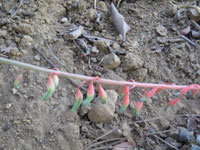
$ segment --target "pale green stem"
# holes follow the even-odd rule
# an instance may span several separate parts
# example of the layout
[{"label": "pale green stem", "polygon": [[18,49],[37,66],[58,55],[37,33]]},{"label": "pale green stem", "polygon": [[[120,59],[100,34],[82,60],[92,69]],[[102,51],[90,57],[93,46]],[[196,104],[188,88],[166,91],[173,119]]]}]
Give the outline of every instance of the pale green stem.
[{"label": "pale green stem", "polygon": [[[121,81],[105,79],[100,78],[102,79],[100,80],[94,80],[94,82],[96,82],[104,84],[115,85],[122,86],[127,85],[131,86],[135,85],[135,87],[152,88],[157,87],[161,87],[161,86],[166,89],[182,89],[188,87],[185,85],[165,85],[161,84],[143,83],[135,82]],[[35,71],[50,74],[48,73],[56,72],[55,70],[49,69],[44,68],[40,67],[25,63],[0,57],[0,63],[8,64],[13,66],[17,66],[17,67],[29,70],[31,70]],[[92,80],[95,78],[93,77],[76,74],[64,72],[60,71],[59,74],[60,72],[59,76],[76,79],[83,80]],[[196,87],[190,89],[200,89],[200,87],[198,88],[194,88]]]}]

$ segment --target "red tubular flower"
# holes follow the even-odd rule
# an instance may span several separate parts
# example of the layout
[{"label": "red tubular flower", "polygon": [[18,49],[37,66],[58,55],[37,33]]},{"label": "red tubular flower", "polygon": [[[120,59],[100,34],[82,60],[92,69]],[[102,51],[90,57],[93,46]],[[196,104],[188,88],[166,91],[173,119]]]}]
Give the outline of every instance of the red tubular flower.
[{"label": "red tubular flower", "polygon": [[154,88],[149,92],[148,93],[146,97],[149,99],[151,99],[152,95],[153,97],[154,95],[157,91],[159,88],[157,87],[155,88]]},{"label": "red tubular flower", "polygon": [[140,101],[136,104],[135,114],[137,118],[138,117],[141,109],[143,107],[143,103],[144,102]]},{"label": "red tubular flower", "polygon": [[126,87],[125,85],[123,89],[122,96],[120,97],[120,101],[124,100],[124,99],[126,92]]},{"label": "red tubular flower", "polygon": [[156,92],[161,92],[164,87],[165,89],[165,85],[169,85],[173,83],[165,83],[163,86],[154,88],[149,92],[148,93],[146,97],[150,99],[151,98],[155,95]]},{"label": "red tubular flower", "polygon": [[107,95],[105,91],[102,87],[100,83],[99,85],[99,97],[100,97],[103,104],[105,104],[107,100]]},{"label": "red tubular flower", "polygon": [[123,92],[125,95],[123,101],[123,105],[119,111],[120,114],[124,113],[124,112],[128,106],[129,104],[129,86],[125,85],[127,86],[124,86]]},{"label": "red tubular flower", "polygon": [[83,105],[86,106],[91,102],[94,97],[95,92],[93,84],[93,79],[90,83],[90,84],[87,91],[87,98],[84,100]]},{"label": "red tubular flower", "polygon": [[18,77],[16,79],[14,83],[14,88],[18,88],[20,83],[21,83],[23,79],[23,75],[25,71],[22,71]]},{"label": "red tubular flower", "polygon": [[54,72],[50,73],[48,80],[47,89],[48,90],[44,96],[43,95],[42,100],[46,100],[50,98],[53,94],[55,90],[55,89],[58,85],[59,84],[59,80],[58,76],[60,73],[60,71],[56,68],[53,69],[57,71],[58,72]]},{"label": "red tubular flower", "polygon": [[182,99],[182,96],[180,97],[170,101],[169,104],[169,106],[173,107],[171,106],[173,106]]},{"label": "red tubular flower", "polygon": [[52,77],[50,74],[48,81],[47,87],[48,91],[46,93],[42,98],[43,101],[49,99],[53,94],[55,90],[55,85]]},{"label": "red tubular flower", "polygon": [[77,111],[77,110],[80,106],[81,102],[82,104],[83,96],[78,86],[75,97],[76,98],[76,102],[74,104],[72,108],[72,112],[73,110],[74,112]]}]

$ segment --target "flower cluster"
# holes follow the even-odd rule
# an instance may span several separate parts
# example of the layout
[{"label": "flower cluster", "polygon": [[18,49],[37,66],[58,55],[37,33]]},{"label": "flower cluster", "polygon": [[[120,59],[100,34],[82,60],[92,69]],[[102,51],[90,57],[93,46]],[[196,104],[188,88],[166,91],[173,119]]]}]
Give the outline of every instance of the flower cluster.
[{"label": "flower cluster", "polygon": [[[81,104],[86,107],[93,99],[95,95],[94,81],[96,80],[101,80],[101,78],[97,76],[92,79],[93,80],[87,81],[83,81],[77,88],[75,97],[76,101],[72,107],[72,111],[77,111]],[[167,83],[157,87],[156,87],[152,89],[147,93],[147,87],[145,90],[143,95],[140,100],[136,105],[135,112],[136,117],[139,116],[141,110],[144,104],[147,100],[152,98],[156,93],[160,92],[164,89],[165,89],[167,85],[171,85],[173,86],[175,85],[171,83]],[[55,72],[51,72],[48,79],[47,90],[45,94],[42,98],[43,102],[44,101],[50,98],[53,94],[55,90],[59,83],[59,79],[58,76],[61,72],[57,69],[53,69],[55,70]],[[176,98],[170,101],[167,106],[166,109],[173,106],[183,98],[187,93],[190,89],[192,91],[192,95],[195,96],[200,90],[200,85],[196,84],[191,84],[191,85],[183,87],[180,91],[175,93]],[[129,96],[130,92],[136,85],[134,84],[135,80],[129,80],[129,82],[133,82],[133,86],[125,85],[122,92],[122,96],[120,97],[120,101],[122,101],[122,106],[119,111],[119,115],[125,112],[129,104]],[[106,104],[107,100],[107,94],[105,90],[103,88],[100,81],[99,81],[98,86],[99,94],[102,104]],[[87,91],[87,96],[85,100],[83,102],[83,95],[81,92],[80,87],[82,87],[86,82],[90,82]],[[14,83],[14,88],[18,88],[20,83],[22,82],[24,71],[22,71],[22,72],[16,79]]]},{"label": "flower cluster", "polygon": [[58,75],[60,74],[58,69],[57,68],[53,69],[57,71],[55,72],[50,73],[48,80],[47,86],[47,90],[46,94],[42,97],[43,102],[44,101],[50,98],[53,94],[55,90],[59,83],[59,80]]},{"label": "flower cluster", "polygon": [[[90,81],[90,82],[87,92],[87,96],[85,100],[83,102],[83,96],[80,90],[80,87],[84,85],[84,84],[89,81],[84,81],[79,85],[77,89],[75,99],[76,97],[76,102],[74,104],[72,108],[72,111],[77,111],[78,107],[79,108],[81,104],[81,102],[83,106],[87,106],[92,100],[94,97],[95,93],[94,82],[93,84],[94,80],[100,80],[100,78],[98,77],[94,77],[94,79]],[[102,104],[106,104],[107,100],[107,96],[106,92],[103,88],[99,82],[98,89],[99,87],[99,96],[102,102]]]},{"label": "flower cluster", "polygon": [[[194,97],[200,90],[200,85],[196,84],[193,84],[188,86],[184,88],[183,88],[178,92],[173,95],[177,96],[178,96],[178,97],[174,99],[169,102],[167,107],[165,109],[166,111],[168,107],[172,107],[173,106],[182,99],[189,90],[193,90],[192,91]],[[136,117],[139,115],[140,111],[143,106],[144,102],[145,102],[149,99],[150,99],[157,93],[163,91],[161,90],[165,88],[165,85],[168,85],[173,83],[167,83],[163,85],[164,86],[154,88],[149,92],[146,94],[147,88],[144,93],[144,94],[140,100],[136,105],[135,113]]]}]

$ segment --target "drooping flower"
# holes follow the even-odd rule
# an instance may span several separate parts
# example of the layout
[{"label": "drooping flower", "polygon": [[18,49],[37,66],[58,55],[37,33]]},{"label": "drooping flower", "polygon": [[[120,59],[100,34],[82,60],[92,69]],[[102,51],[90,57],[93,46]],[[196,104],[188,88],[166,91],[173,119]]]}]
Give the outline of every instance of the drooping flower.
[{"label": "drooping flower", "polygon": [[143,103],[144,102],[140,101],[136,104],[135,114],[137,118],[138,117],[141,109],[143,107]]},{"label": "drooping flower", "polygon": [[124,100],[124,99],[126,92],[126,87],[125,85],[123,89],[122,96],[120,97],[120,101]]},{"label": "drooping flower", "polygon": [[44,101],[50,98],[53,94],[55,90],[55,86],[52,76],[50,75],[48,79],[47,90],[46,94],[42,97],[43,102]]},{"label": "drooping flower", "polygon": [[56,68],[53,69],[57,71],[58,72],[54,72],[50,73],[48,80],[47,88],[47,92],[46,93],[42,98],[43,102],[44,101],[50,98],[53,94],[55,90],[55,89],[58,85],[59,84],[59,80],[58,76],[60,73],[58,69]]},{"label": "drooping flower", "polygon": [[180,92],[177,92],[176,95],[179,96],[178,98],[174,99],[169,102],[167,107],[164,109],[167,110],[169,106],[172,107],[173,106],[181,100],[185,95],[192,87],[192,85],[190,85],[180,90]]},{"label": "drooping flower", "polygon": [[95,92],[93,82],[93,80],[91,80],[90,84],[87,91],[87,97],[83,102],[83,106],[86,106],[91,102],[94,97]]},{"label": "drooping flower", "polygon": [[100,83],[99,85],[99,96],[102,102],[102,104],[105,104],[107,101],[107,96],[106,92],[101,85]]},{"label": "drooping flower", "polygon": [[78,86],[76,93],[76,96],[75,97],[76,101],[73,106],[72,109],[72,111],[75,111],[73,112],[77,111],[77,110],[80,106],[83,100],[83,96]]},{"label": "drooping flower", "polygon": [[153,88],[150,92],[148,92],[146,97],[149,99],[151,99],[152,95],[153,97],[154,95],[157,91],[159,88],[155,87],[157,88]]},{"label": "drooping flower", "polygon": [[129,86],[125,85],[123,91],[124,94],[123,105],[119,111],[120,114],[124,113],[129,104]]},{"label": "drooping flower", "polygon": [[14,88],[18,88],[20,83],[22,82],[23,78],[24,71],[22,71],[18,77],[16,79],[14,83]]}]

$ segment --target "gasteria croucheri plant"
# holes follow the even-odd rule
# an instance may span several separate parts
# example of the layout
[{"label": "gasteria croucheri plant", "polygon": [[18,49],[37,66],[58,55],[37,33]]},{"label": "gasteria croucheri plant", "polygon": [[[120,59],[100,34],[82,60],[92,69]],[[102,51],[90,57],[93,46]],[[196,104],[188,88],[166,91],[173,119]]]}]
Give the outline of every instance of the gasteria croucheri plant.
[{"label": "gasteria croucheri plant", "polygon": [[[55,90],[56,87],[58,86],[59,82],[58,76],[62,76],[64,77],[77,79],[84,80],[77,88],[76,94],[75,97],[76,100],[72,108],[72,111],[77,111],[81,104],[86,107],[93,99],[95,94],[95,91],[94,82],[98,82],[99,96],[103,104],[106,104],[107,100],[107,95],[101,84],[110,84],[120,86],[124,86],[120,100],[121,100],[123,104],[120,110],[119,111],[120,114],[124,113],[127,108],[129,104],[129,97],[130,91],[136,87],[146,88],[145,89],[145,91],[143,95],[139,101],[137,102],[135,110],[135,115],[138,116],[143,106],[143,105],[147,100],[152,98],[156,93],[160,92],[164,89],[175,89],[180,91],[173,94],[178,97],[174,99],[169,102],[167,107],[166,108],[174,106],[177,102],[178,102],[185,96],[188,91],[192,91],[193,96],[195,96],[200,90],[200,85],[198,84],[184,85],[176,85],[172,83],[161,84],[143,83],[135,82],[134,80],[124,81],[118,81],[106,79],[103,79],[97,76],[98,77],[92,77],[64,72],[62,72],[57,69],[48,69],[16,61],[0,57],[0,63],[2,63],[20,67],[27,70],[31,70],[49,74],[48,82],[47,86],[47,90],[46,94],[42,97],[42,100],[46,100],[50,98],[53,94]],[[85,100],[83,102],[83,96],[81,92],[80,87],[82,87],[86,82],[90,82],[87,91],[87,96]],[[14,88],[18,88],[20,83],[23,79],[23,75],[25,71],[23,70],[21,74],[17,77],[15,82],[14,83]]]}]

